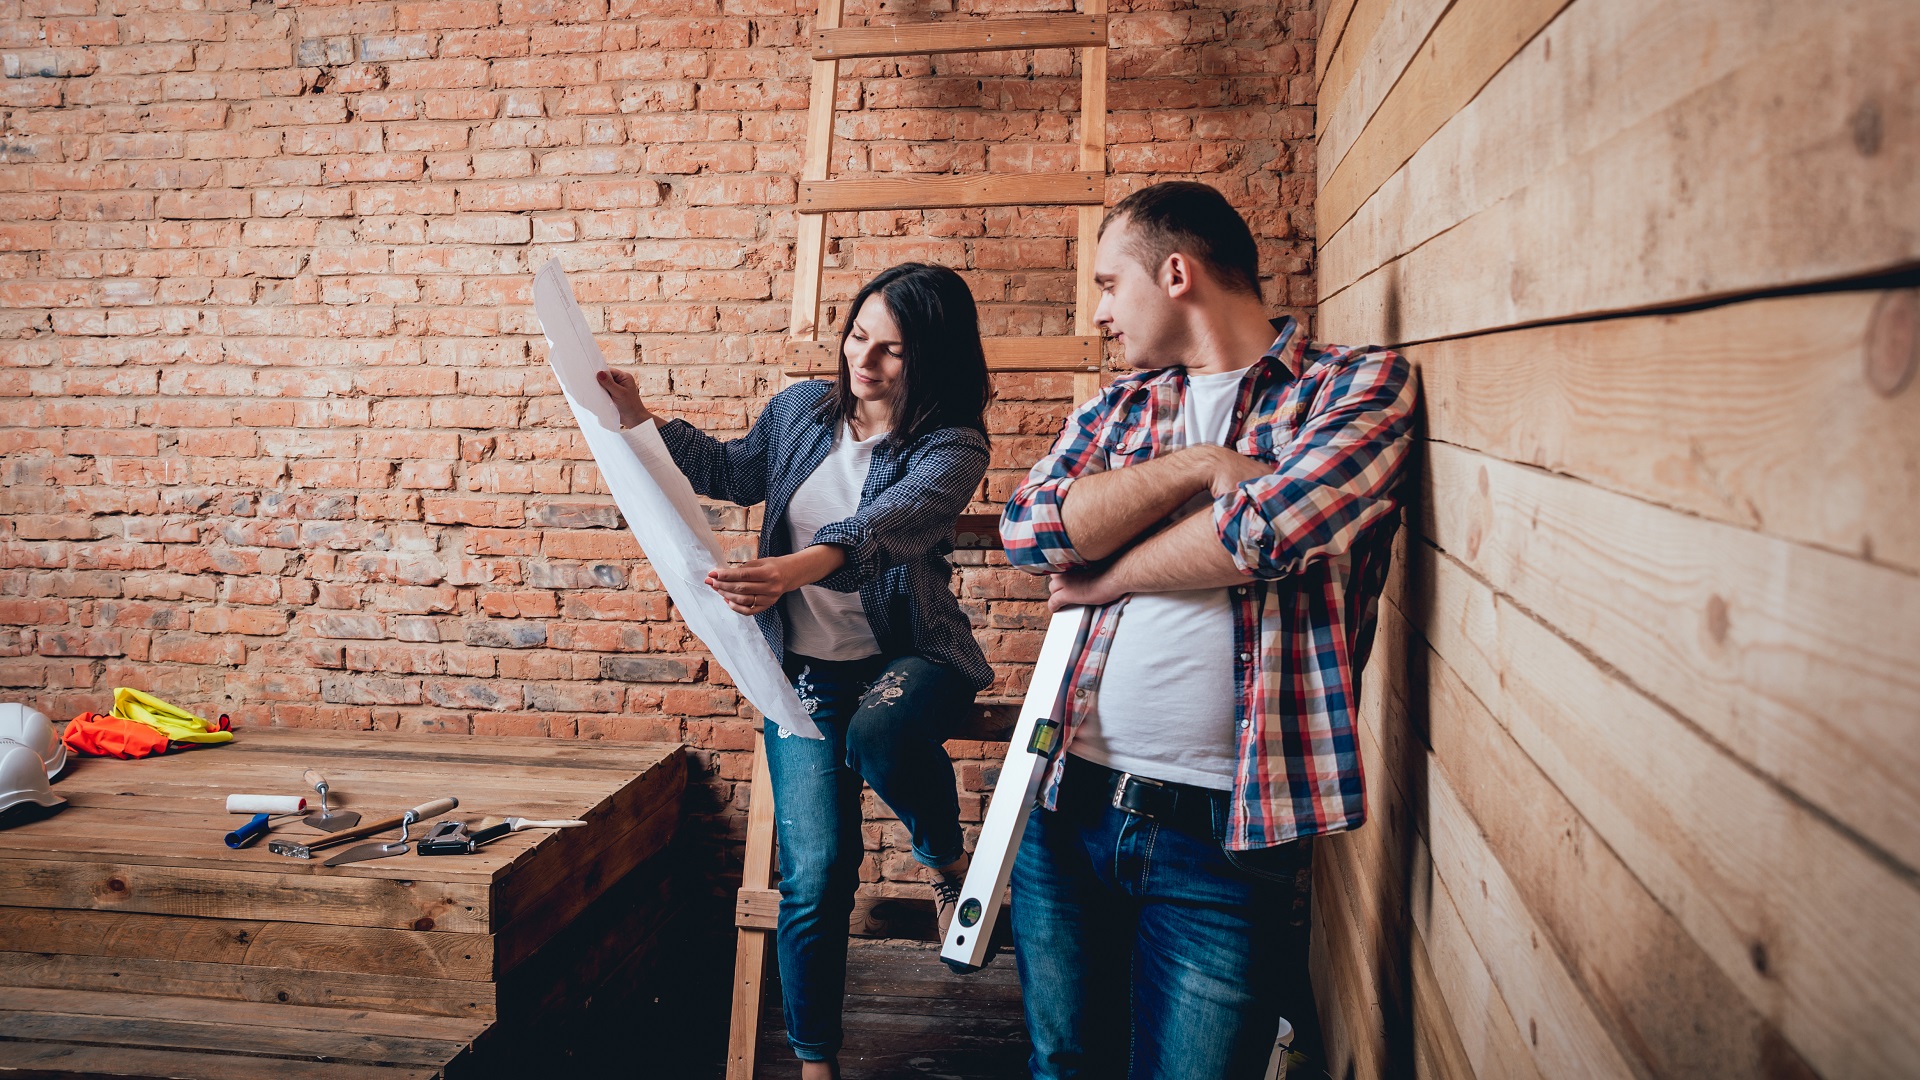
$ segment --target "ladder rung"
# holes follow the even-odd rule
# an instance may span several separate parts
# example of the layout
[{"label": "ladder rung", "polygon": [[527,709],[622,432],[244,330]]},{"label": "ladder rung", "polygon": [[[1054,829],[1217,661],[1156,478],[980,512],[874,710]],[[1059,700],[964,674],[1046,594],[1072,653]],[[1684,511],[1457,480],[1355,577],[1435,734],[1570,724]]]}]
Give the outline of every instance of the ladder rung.
[{"label": "ladder rung", "polygon": [[803,213],[819,213],[876,210],[901,210],[1028,205],[1098,205],[1104,202],[1105,173],[1098,172],[1026,173],[1028,174],[845,179],[801,182],[797,209]]},{"label": "ladder rung", "polygon": [[829,60],[864,57],[1062,47],[1095,47],[1106,46],[1108,21],[1106,15],[1077,15],[1069,16],[939,22],[821,30],[814,32],[813,60]]},{"label": "ladder rung", "polygon": [[[983,342],[988,369],[993,372],[1099,372],[1103,353],[1101,338],[1092,336],[988,337]],[[834,343],[826,341],[791,340],[786,343],[785,354],[788,364],[783,373],[790,377],[800,378],[835,375],[838,367]]]}]

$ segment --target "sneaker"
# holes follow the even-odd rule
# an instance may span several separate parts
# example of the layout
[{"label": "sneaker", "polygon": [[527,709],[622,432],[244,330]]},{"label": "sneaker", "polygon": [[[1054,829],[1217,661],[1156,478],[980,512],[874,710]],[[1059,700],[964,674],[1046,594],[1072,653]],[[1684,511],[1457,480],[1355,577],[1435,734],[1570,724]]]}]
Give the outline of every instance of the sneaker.
[{"label": "sneaker", "polygon": [[938,932],[944,941],[960,901],[963,887],[970,863],[970,857],[964,853],[956,862],[934,870],[932,885],[935,897]]}]

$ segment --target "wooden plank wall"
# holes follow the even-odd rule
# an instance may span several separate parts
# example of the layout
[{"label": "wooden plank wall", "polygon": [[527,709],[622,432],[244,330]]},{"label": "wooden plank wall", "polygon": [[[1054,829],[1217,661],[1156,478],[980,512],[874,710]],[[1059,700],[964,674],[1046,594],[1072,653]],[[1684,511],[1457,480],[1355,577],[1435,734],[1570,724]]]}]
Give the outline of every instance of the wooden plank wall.
[{"label": "wooden plank wall", "polygon": [[1912,1077],[1920,1067],[1920,288],[1920,7],[1909,0],[1698,0],[1322,0],[1318,128],[1320,338],[1403,347],[1423,379],[1423,439],[1362,705],[1371,823],[1320,848],[1313,958],[1333,1077]]}]

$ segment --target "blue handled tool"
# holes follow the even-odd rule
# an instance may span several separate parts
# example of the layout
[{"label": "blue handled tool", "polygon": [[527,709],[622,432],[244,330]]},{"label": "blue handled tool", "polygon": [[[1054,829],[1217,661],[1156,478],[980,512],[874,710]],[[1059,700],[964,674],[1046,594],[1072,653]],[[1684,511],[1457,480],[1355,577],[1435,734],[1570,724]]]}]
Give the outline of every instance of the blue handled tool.
[{"label": "blue handled tool", "polygon": [[225,835],[225,844],[232,849],[241,849],[254,842],[267,831],[271,815],[264,813],[258,813],[245,825]]}]

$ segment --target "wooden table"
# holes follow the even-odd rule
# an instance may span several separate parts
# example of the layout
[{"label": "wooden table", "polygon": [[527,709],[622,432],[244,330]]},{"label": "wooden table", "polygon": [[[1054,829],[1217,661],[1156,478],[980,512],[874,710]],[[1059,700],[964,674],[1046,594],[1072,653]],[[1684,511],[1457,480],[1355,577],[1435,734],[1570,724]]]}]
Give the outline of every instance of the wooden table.
[{"label": "wooden table", "polygon": [[[264,730],[243,730],[232,744],[139,761],[81,758],[53,787],[70,805],[54,815],[0,833],[0,1068],[136,1076],[430,1076],[484,1071],[515,1054],[512,1029],[582,1000],[640,957],[674,907],[660,853],[680,823],[686,769],[680,747],[528,739]],[[339,809],[358,810],[368,822],[447,794],[460,798],[457,820],[492,815],[585,819],[588,827],[513,833],[469,856],[400,856],[335,868],[270,853],[264,840],[237,852],[224,847],[223,835],[248,819],[223,813],[227,793],[300,794],[306,767],[327,774]],[[289,817],[268,838],[318,838],[324,835]]]}]

